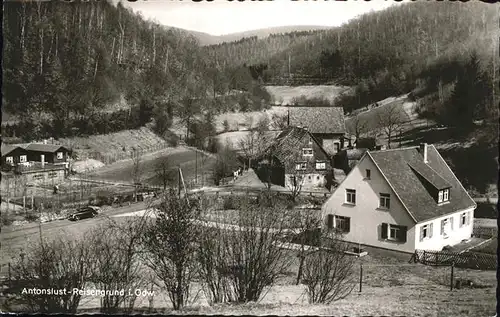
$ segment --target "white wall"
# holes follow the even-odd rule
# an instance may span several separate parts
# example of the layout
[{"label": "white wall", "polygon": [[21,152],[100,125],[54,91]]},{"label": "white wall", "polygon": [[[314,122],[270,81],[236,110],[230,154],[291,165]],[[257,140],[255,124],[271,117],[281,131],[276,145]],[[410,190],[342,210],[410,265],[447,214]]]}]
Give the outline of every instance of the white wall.
[{"label": "white wall", "polygon": [[[302,183],[302,189],[312,188],[323,187],[326,185],[326,179],[324,175],[323,174],[315,173],[311,173],[307,174],[304,174],[304,177]],[[285,174],[285,187],[289,188],[290,186],[290,177],[296,175],[294,174]]]},{"label": "white wall", "polygon": [[326,138],[322,140],[322,146],[325,151],[330,154],[336,154],[337,152],[335,149],[335,143],[339,143],[339,146],[343,146],[342,145],[340,141],[340,138],[332,138],[334,137],[326,139]]},{"label": "white wall", "polygon": [[[474,207],[454,214],[444,216],[425,222],[419,223],[416,227],[415,233],[416,249],[425,250],[433,250],[440,251],[445,246],[449,245],[451,246],[461,242],[464,239],[468,239],[471,237],[473,228],[473,215]],[[453,217],[453,230],[450,231],[447,238],[441,235],[441,221],[444,219]],[[420,241],[420,231],[422,226],[433,223],[433,233],[431,238],[426,238],[422,241]],[[461,215],[465,212],[469,214],[469,224],[460,228]]]},{"label": "white wall", "polygon": [[[323,206],[322,211],[322,217],[324,225],[326,225],[327,214],[333,214],[350,217],[350,232],[343,237],[346,241],[406,252],[413,252],[415,249],[415,222],[407,212],[381,174],[368,156],[365,156],[349,174]],[[406,243],[396,242],[381,238],[381,227],[382,223],[407,226],[407,239]],[[379,193],[390,193],[390,210],[379,209]],[[345,204],[345,189],[356,189],[356,206]],[[365,169],[371,169],[371,180],[365,180]]]}]

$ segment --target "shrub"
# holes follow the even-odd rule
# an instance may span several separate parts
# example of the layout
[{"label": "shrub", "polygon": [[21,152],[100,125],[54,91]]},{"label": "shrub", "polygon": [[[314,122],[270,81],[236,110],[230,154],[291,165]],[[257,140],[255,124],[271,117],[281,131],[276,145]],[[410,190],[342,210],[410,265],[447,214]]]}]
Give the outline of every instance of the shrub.
[{"label": "shrub", "polygon": [[226,210],[232,209],[236,209],[238,208],[237,203],[235,197],[231,196],[230,196],[226,198],[225,197],[223,204],[223,209]]},{"label": "shrub", "polygon": [[8,226],[12,224],[14,220],[14,217],[10,214],[5,212],[0,215],[1,223],[4,226]]},{"label": "shrub", "polygon": [[27,213],[25,216],[25,220],[31,222],[38,220],[39,216],[37,214],[33,213]]}]

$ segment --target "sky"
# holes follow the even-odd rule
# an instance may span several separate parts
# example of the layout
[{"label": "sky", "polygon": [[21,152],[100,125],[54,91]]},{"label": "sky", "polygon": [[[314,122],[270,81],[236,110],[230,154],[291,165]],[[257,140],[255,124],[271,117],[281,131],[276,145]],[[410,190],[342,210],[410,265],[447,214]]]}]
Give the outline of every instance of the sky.
[{"label": "sky", "polygon": [[280,26],[297,25],[332,26],[338,26],[357,16],[373,11],[381,10],[399,3],[393,0],[374,0],[370,1],[354,0],[343,1],[325,0],[312,1],[302,0],[295,1],[289,0],[258,1],[246,0],[244,2],[224,0],[220,0],[197,2],[190,0],[139,0],[132,2],[124,0],[123,4],[142,14],[146,19],[150,19],[164,25],[216,35],[220,35],[264,28]]}]

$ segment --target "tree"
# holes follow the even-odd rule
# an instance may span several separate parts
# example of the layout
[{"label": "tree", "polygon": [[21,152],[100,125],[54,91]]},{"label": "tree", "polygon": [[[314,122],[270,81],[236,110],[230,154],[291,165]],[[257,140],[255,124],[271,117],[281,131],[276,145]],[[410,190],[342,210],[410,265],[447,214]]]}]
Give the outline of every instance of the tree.
[{"label": "tree", "polygon": [[199,233],[198,225],[196,222],[199,217],[200,211],[198,200],[187,197],[180,197],[172,188],[164,193],[155,219],[146,232],[144,238],[145,249],[147,253],[146,258],[146,263],[153,271],[158,278],[163,282],[165,286],[174,309],[177,310],[185,306],[189,298],[189,289],[196,272],[195,265],[196,257],[196,242],[198,241]]},{"label": "tree", "polygon": [[304,266],[303,282],[307,288],[310,303],[319,303],[328,304],[346,297],[350,294],[355,285],[353,270],[354,260],[352,256],[345,253],[348,248],[346,243],[340,240],[340,233],[334,233],[334,237],[331,237],[328,244],[322,246],[321,243],[319,250],[310,251],[306,256]]},{"label": "tree", "polygon": [[456,126],[468,130],[472,127],[475,119],[484,118],[488,104],[490,103],[492,93],[489,88],[491,85],[488,76],[481,68],[477,55],[473,53],[459,74],[458,79],[453,90],[448,104],[450,125]]},{"label": "tree", "polygon": [[391,144],[392,138],[397,131],[401,129],[404,123],[403,120],[403,114],[404,110],[400,106],[396,105],[387,105],[383,107],[377,113],[377,120],[378,128],[382,130],[385,135],[386,135],[387,139],[388,148],[391,148]]},{"label": "tree", "polygon": [[238,166],[236,153],[229,142],[223,145],[223,146],[219,145],[219,149],[217,150],[216,159],[215,165],[213,171],[213,176],[215,184],[219,185],[221,180],[226,177],[233,174],[232,173]]},{"label": "tree", "polygon": [[175,181],[176,177],[176,172],[169,159],[166,155],[165,157],[162,158],[156,163],[155,170],[157,178],[161,181],[164,190]]},{"label": "tree", "polygon": [[141,183],[142,173],[142,150],[137,149],[133,148],[130,153],[131,158],[133,166],[132,167],[132,176],[131,174],[134,184],[134,193],[135,199],[137,202],[137,190]]},{"label": "tree", "polygon": [[369,128],[368,126],[368,122],[364,119],[361,118],[359,114],[356,114],[352,121],[352,125],[356,140],[356,143],[360,138],[360,136],[367,132]]},{"label": "tree", "polygon": [[[21,252],[12,267],[12,275],[14,280],[19,281],[13,287],[5,292],[21,296],[21,301],[26,305],[30,311],[41,313],[76,313],[81,299],[81,294],[69,291],[73,289],[85,289],[93,270],[94,260],[92,253],[94,247],[86,239],[70,240],[64,240],[60,237],[52,241],[43,240],[31,246],[26,254]],[[53,289],[58,291],[52,293],[32,294],[23,292],[24,289],[31,290],[48,290]],[[64,293],[59,292],[64,289],[68,290]]]},{"label": "tree", "polygon": [[277,113],[273,113],[271,116],[271,129],[276,131],[276,130],[280,131],[286,129],[288,126],[288,116],[286,115],[281,115]]},{"label": "tree", "polygon": [[280,249],[278,243],[285,235],[286,226],[285,215],[286,211],[284,207],[276,203],[276,197],[259,196],[254,202],[249,198],[241,200],[240,207],[235,216],[236,226],[227,226],[218,222],[210,229],[205,229],[200,249],[203,245],[201,265],[202,269],[201,274],[203,280],[214,290],[211,294],[213,299],[242,302],[257,301],[265,289],[274,285],[280,275],[284,273],[290,263],[287,254]]},{"label": "tree", "polygon": [[[143,217],[137,217],[133,220],[129,220],[125,222],[117,222],[112,220],[108,220],[103,224],[91,230],[89,235],[92,247],[95,253],[92,259],[92,274],[90,279],[97,289],[106,292],[101,298],[101,313],[117,313],[120,306],[125,305],[129,314],[133,307],[136,297],[134,293],[130,294],[127,290],[133,290],[142,288],[146,286],[148,282],[145,277],[144,267],[141,260],[142,254],[142,246],[141,242],[146,229],[148,217],[148,213],[145,213]],[[127,291],[115,293],[117,290],[125,290]]]},{"label": "tree", "polygon": [[298,252],[299,264],[296,281],[296,285],[299,285],[301,281],[303,273],[305,259],[309,252],[306,249],[306,245],[313,246],[319,244],[321,236],[318,231],[321,226],[321,217],[317,213],[317,211],[298,207],[300,208],[294,208],[288,213],[291,217],[291,230],[293,243],[301,244]]}]

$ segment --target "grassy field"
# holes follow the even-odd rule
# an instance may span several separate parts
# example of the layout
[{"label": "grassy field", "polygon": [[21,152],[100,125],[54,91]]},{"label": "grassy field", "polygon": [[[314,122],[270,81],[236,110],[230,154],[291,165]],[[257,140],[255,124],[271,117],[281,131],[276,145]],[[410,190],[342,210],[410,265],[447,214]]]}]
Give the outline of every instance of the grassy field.
[{"label": "grassy field", "polygon": [[325,98],[333,102],[336,97],[340,94],[350,88],[347,87],[335,86],[329,85],[319,85],[315,86],[266,86],[266,90],[270,93],[274,100],[276,104],[282,104],[286,105],[291,104],[293,97],[299,97],[304,96],[309,99],[314,98]]},{"label": "grassy field", "polygon": [[100,154],[103,158],[107,158],[116,160],[126,158],[129,154],[130,150],[134,148],[147,151],[153,149],[158,149],[166,146],[166,141],[144,126],[143,128],[133,130],[128,130],[102,135],[96,135],[85,137],[63,138],[59,140],[59,143],[66,145],[74,149],[79,157],[79,159],[83,159],[87,158],[89,154],[96,152]]},{"label": "grassy field", "polygon": [[[168,164],[174,169],[180,165],[182,169],[185,180],[192,179],[196,172],[196,165],[198,174],[203,172],[207,175],[211,175],[211,170],[215,161],[213,157],[198,152],[198,154],[192,149],[184,147],[178,147],[176,148],[167,148],[157,152],[144,155],[141,159],[140,168],[141,179],[143,183],[147,183],[151,185],[158,185],[162,182],[155,176],[155,169],[158,162],[168,158]],[[132,183],[133,165],[132,159],[119,161],[91,172],[87,176],[92,179],[119,182]]]},{"label": "grassy field", "polygon": [[493,254],[497,254],[497,252],[498,238],[496,237],[492,239],[485,243],[484,243],[477,247],[472,249],[471,251],[480,253]]}]

